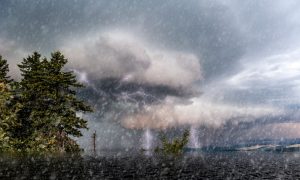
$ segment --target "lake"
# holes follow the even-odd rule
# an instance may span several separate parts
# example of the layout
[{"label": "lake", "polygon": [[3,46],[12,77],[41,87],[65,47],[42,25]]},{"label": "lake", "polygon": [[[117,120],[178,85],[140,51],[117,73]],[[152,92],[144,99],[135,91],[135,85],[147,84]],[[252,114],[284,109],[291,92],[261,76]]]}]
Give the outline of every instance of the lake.
[{"label": "lake", "polygon": [[265,179],[300,179],[300,152],[279,153],[269,152],[201,152],[187,153],[178,157],[167,157],[142,153],[133,151],[121,152],[106,151],[100,152],[98,156],[91,156],[85,155],[81,157],[34,157],[12,158],[2,156],[0,159],[0,179]]}]

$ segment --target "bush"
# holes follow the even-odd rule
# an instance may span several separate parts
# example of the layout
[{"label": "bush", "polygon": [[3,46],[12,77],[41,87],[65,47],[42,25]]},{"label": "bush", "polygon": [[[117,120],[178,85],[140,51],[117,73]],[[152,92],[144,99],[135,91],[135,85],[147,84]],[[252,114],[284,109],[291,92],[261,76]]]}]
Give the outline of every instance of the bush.
[{"label": "bush", "polygon": [[181,138],[176,138],[173,140],[169,141],[166,136],[165,134],[162,134],[160,138],[162,146],[161,148],[159,147],[158,146],[155,150],[155,152],[161,153],[160,152],[166,155],[179,155],[184,152],[183,151],[184,148],[188,142],[189,136],[189,131],[187,130],[185,130]]}]

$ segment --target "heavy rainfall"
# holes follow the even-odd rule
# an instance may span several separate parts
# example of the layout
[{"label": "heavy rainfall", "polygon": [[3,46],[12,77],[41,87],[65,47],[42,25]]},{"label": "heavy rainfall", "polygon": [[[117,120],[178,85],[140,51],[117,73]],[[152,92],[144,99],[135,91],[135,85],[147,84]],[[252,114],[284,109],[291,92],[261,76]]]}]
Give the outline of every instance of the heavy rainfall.
[{"label": "heavy rainfall", "polygon": [[192,0],[188,1],[172,0],[98,0],[0,0],[0,149],[0,178],[13,179],[164,179],[260,179],[264,178],[299,179],[300,153],[300,50],[300,2],[293,0],[288,1],[248,0]]}]

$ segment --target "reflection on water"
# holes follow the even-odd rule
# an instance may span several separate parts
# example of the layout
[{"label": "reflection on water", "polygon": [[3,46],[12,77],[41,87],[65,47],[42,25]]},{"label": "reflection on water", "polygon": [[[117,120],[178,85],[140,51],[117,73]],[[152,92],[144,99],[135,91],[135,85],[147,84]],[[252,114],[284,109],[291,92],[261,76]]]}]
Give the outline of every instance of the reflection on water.
[{"label": "reflection on water", "polygon": [[147,156],[141,152],[129,150],[127,151],[100,151],[97,157],[90,156],[76,157],[34,157],[12,158],[2,156],[0,159],[0,179],[80,179],[121,179],[125,178],[134,179],[146,178],[177,179],[197,179],[201,178],[216,179],[222,179],[226,178],[235,179],[243,179],[247,178],[254,179],[260,179],[265,178],[272,179],[281,178],[300,179],[300,152],[288,153],[256,152],[197,152],[187,153],[182,156],[174,157],[165,157],[157,155]]}]

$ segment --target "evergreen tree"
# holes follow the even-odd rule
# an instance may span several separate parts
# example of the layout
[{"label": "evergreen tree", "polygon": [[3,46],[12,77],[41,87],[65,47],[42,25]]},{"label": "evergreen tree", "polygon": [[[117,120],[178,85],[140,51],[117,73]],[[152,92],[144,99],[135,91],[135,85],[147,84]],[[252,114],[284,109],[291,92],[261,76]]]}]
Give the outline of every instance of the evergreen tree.
[{"label": "evergreen tree", "polygon": [[64,67],[68,62],[60,52],[56,52],[51,54],[51,59],[47,66],[48,74],[46,81],[49,87],[48,88],[50,95],[48,96],[52,98],[51,109],[52,113],[56,113],[60,120],[58,124],[59,128],[65,133],[76,137],[82,136],[80,129],[83,128],[87,128],[87,122],[83,119],[76,116],[76,112],[90,112],[92,111],[91,107],[85,104],[84,101],[80,100],[76,97],[76,89],[84,86],[77,82],[76,76],[70,71],[65,73],[63,70]]},{"label": "evergreen tree", "polygon": [[5,118],[6,120],[6,117],[3,117],[7,114],[7,110],[6,106],[8,99],[9,101],[10,94],[8,88],[8,83],[11,81],[7,75],[8,71],[9,71],[7,62],[5,59],[4,60],[0,54],[0,119],[2,123]]},{"label": "evergreen tree", "polygon": [[8,65],[6,60],[2,59],[2,57],[0,54],[0,152],[3,151],[10,151],[13,143],[13,139],[11,137],[9,132],[11,128],[15,127],[17,125],[16,120],[15,112],[16,110],[17,104],[13,104],[13,95],[12,86],[9,85],[12,81],[7,74],[9,72]]},{"label": "evergreen tree", "polygon": [[[43,70],[41,60],[41,55],[35,51],[32,56],[28,56],[27,58],[24,58],[20,65],[18,65],[20,69],[22,77],[23,77],[20,83],[21,89],[21,96],[19,100],[22,105],[21,109],[17,113],[18,121],[21,125],[16,129],[12,133],[14,137],[23,141],[29,138],[32,134],[34,130],[33,123],[33,119],[32,114],[42,106],[40,99],[41,91],[40,86],[43,75]],[[18,148],[25,149],[21,144]]]},{"label": "evergreen tree", "polygon": [[82,101],[77,99],[76,94],[76,88],[84,87],[76,81],[76,76],[71,72],[65,72],[64,67],[68,62],[60,52],[51,53],[51,57],[50,61],[45,58],[42,59],[40,54],[36,52],[33,55],[23,60],[19,67],[22,73],[23,78],[20,83],[22,91],[21,96],[22,108],[18,113],[18,117],[22,126],[15,133],[16,137],[21,138],[27,147],[21,147],[31,149],[37,146],[37,150],[44,149],[52,151],[62,150],[63,151],[79,151],[79,146],[71,138],[71,136],[76,137],[82,136],[80,129],[87,128],[87,122],[83,119],[77,116],[77,112],[90,112],[91,108]]},{"label": "evergreen tree", "polygon": [[5,151],[5,149],[9,147],[9,138],[7,134],[7,130],[9,126],[9,122],[8,118],[9,114],[9,110],[6,105],[7,101],[10,96],[10,95],[6,86],[6,84],[2,83],[0,83],[0,153],[1,151]]},{"label": "evergreen tree", "polygon": [[8,75],[7,74],[9,71],[9,67],[7,63],[7,60],[3,59],[1,55],[0,56],[0,83],[8,84],[8,83],[12,82],[12,81]]}]

